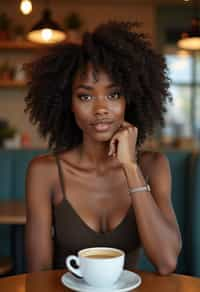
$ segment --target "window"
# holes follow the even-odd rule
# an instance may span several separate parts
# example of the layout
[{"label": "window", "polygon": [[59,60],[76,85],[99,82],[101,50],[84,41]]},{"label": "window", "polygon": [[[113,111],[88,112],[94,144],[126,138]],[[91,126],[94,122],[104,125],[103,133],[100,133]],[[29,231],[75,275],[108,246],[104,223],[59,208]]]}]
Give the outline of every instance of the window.
[{"label": "window", "polygon": [[173,98],[172,104],[168,105],[168,111],[166,115],[166,129],[171,129],[170,132],[174,137],[181,136],[188,137],[193,136],[197,136],[200,140],[200,54],[195,52],[196,53],[191,53],[179,50],[180,51],[172,51],[166,50],[165,54],[169,72],[169,78],[171,79],[171,83],[170,90],[172,94]]}]

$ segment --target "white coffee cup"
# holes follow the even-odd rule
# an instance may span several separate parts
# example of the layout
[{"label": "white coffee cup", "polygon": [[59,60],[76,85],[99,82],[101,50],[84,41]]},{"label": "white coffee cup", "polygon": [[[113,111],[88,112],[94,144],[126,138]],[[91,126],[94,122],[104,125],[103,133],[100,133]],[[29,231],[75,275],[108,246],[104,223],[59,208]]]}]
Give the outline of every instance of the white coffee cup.
[{"label": "white coffee cup", "polygon": [[[102,288],[105,287],[109,287],[113,286],[120,276],[123,270],[125,257],[125,253],[121,250],[113,248],[103,247],[96,247],[94,248],[90,248],[81,250],[78,252],[78,256],[73,255],[69,255],[66,259],[66,265],[69,271],[70,271],[76,275],[83,278],[89,285]],[[72,259],[79,268],[74,268],[71,264]]]}]

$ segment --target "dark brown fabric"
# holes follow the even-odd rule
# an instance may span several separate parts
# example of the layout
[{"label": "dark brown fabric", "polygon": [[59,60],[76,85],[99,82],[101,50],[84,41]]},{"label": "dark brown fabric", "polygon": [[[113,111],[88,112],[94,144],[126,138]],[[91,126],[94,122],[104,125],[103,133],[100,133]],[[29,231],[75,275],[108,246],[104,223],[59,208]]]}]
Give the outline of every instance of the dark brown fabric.
[{"label": "dark brown fabric", "polygon": [[122,221],[114,230],[102,233],[92,230],[79,216],[66,198],[64,191],[64,180],[60,163],[58,158],[56,155],[56,161],[57,161],[59,177],[63,194],[63,199],[61,203],[53,207],[54,235],[54,268],[65,268],[65,259],[68,255],[77,253],[80,249],[99,246],[99,247],[104,246],[118,248],[124,250],[126,254],[126,268],[133,267],[135,266],[139,255],[140,245],[140,241],[136,224],[135,217],[132,206],[129,209],[126,215]]}]

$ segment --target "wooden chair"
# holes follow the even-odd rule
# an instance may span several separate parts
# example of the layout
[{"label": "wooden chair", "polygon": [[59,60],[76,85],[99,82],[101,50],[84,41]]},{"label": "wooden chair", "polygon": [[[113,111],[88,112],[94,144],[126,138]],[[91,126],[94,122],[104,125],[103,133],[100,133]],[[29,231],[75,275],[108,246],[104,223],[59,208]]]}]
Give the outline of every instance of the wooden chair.
[{"label": "wooden chair", "polygon": [[0,257],[0,277],[3,276],[5,276],[11,272],[13,267],[13,263],[11,257]]}]

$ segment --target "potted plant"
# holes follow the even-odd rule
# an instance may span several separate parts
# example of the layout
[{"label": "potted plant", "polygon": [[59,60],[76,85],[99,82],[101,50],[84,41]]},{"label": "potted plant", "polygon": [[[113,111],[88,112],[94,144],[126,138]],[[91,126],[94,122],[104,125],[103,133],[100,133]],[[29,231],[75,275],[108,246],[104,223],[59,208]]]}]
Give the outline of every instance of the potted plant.
[{"label": "potted plant", "polygon": [[74,42],[80,42],[81,38],[81,34],[80,30],[83,23],[83,22],[79,14],[75,12],[72,12],[65,16],[63,25],[65,29],[68,36],[69,41]]},{"label": "potted plant", "polygon": [[0,13],[0,40],[8,40],[10,37],[10,28],[11,22],[6,13],[5,12],[1,12],[3,13]]},{"label": "potted plant", "polygon": [[4,146],[3,145],[3,142],[7,139],[13,138],[15,135],[17,131],[16,129],[10,126],[7,120],[1,119],[0,120],[0,147]]}]

